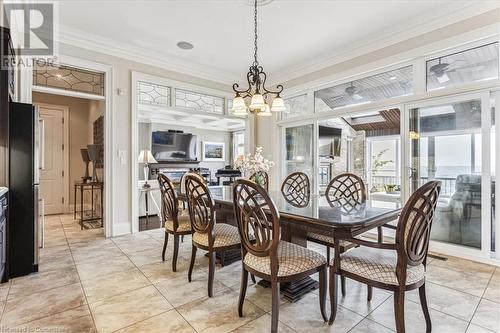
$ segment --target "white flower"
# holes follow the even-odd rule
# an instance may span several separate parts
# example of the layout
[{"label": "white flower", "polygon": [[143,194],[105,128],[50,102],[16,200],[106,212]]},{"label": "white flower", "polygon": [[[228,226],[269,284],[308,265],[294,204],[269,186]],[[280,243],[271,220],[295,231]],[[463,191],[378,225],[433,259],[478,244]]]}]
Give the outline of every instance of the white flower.
[{"label": "white flower", "polygon": [[245,155],[241,155],[237,157],[234,161],[234,166],[245,174],[246,173],[252,174],[258,172],[267,172],[276,164],[272,161],[265,159],[262,155],[263,147],[256,147],[255,153],[253,156],[249,153]]}]

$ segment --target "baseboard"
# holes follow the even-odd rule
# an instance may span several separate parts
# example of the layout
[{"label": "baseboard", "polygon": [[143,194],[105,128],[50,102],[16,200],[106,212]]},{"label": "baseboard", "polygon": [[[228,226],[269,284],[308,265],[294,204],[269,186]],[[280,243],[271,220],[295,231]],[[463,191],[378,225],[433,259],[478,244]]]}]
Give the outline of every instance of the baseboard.
[{"label": "baseboard", "polygon": [[130,234],[131,232],[132,225],[129,221],[125,222],[113,223],[112,228],[112,237],[115,237],[123,235]]}]

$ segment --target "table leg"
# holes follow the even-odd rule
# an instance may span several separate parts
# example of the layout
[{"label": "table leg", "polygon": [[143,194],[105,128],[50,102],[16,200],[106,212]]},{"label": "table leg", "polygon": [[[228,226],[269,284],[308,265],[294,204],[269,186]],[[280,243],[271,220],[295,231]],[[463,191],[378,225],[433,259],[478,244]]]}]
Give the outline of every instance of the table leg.
[{"label": "table leg", "polygon": [[145,192],[145,203],[146,219],[146,228],[148,227],[149,223],[149,212],[148,197],[148,195],[149,197],[148,192]]},{"label": "table leg", "polygon": [[77,208],[77,185],[74,185],[74,220],[76,220]]},{"label": "table leg", "polygon": [[83,224],[84,214],[83,199],[84,189],[82,185],[80,188],[80,220],[81,230],[83,230]]},{"label": "table leg", "polygon": [[101,220],[101,227],[103,227],[104,210],[103,201],[103,189],[104,185],[101,185],[100,188],[100,199],[101,205],[100,210],[101,216],[100,214]]}]

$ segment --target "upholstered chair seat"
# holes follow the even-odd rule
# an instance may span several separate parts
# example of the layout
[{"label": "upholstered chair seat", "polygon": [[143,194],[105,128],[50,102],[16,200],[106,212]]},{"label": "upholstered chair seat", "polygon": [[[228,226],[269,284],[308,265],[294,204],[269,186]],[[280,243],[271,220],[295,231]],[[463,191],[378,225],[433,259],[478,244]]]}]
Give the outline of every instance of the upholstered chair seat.
[{"label": "upholstered chair seat", "polygon": [[[218,223],[214,225],[214,233],[215,237],[214,241],[213,248],[217,248],[230,246],[240,244],[240,238],[238,228],[234,226],[228,224],[222,223]],[[195,232],[193,235],[193,242],[194,242],[200,245],[208,247],[209,245],[208,237],[208,233]]]},{"label": "upholstered chair seat", "polygon": [[[186,232],[191,231],[191,224],[189,215],[187,211],[182,211],[182,214],[180,211],[178,216],[178,220],[179,226],[178,224],[177,232]],[[174,224],[172,220],[171,219],[167,219],[165,223],[165,227],[166,231],[170,231],[173,232],[174,230]]]},{"label": "upholstered chair seat", "polygon": [[[297,274],[311,270],[326,264],[326,258],[320,254],[314,251],[298,245],[284,241],[280,241],[277,249],[278,267],[278,276],[288,276]],[[243,262],[250,268],[262,273],[270,275],[271,271],[270,256],[260,257],[247,252]]]},{"label": "upholstered chair seat", "polygon": [[[340,270],[351,273],[363,278],[387,284],[396,285],[400,285],[396,276],[397,258],[397,252],[393,250],[383,250],[364,247],[360,247],[349,251],[340,255]],[[408,265],[406,272],[406,285],[410,285],[418,282],[425,278],[425,268],[423,264],[415,266]],[[331,265],[334,264],[332,259]]]}]

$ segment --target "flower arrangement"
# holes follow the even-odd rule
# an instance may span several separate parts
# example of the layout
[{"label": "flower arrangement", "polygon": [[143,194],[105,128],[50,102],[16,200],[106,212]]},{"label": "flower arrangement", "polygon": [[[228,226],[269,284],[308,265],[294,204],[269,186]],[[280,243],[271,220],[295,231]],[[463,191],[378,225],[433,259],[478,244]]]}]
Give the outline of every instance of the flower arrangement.
[{"label": "flower arrangement", "polygon": [[[272,161],[265,159],[262,155],[263,147],[257,147],[254,155],[249,153],[245,155],[239,155],[234,161],[234,167],[238,169],[242,172],[243,176],[248,177],[253,174],[257,172],[268,172],[272,166],[273,167],[275,163]],[[259,183],[258,179],[255,180]]]}]

